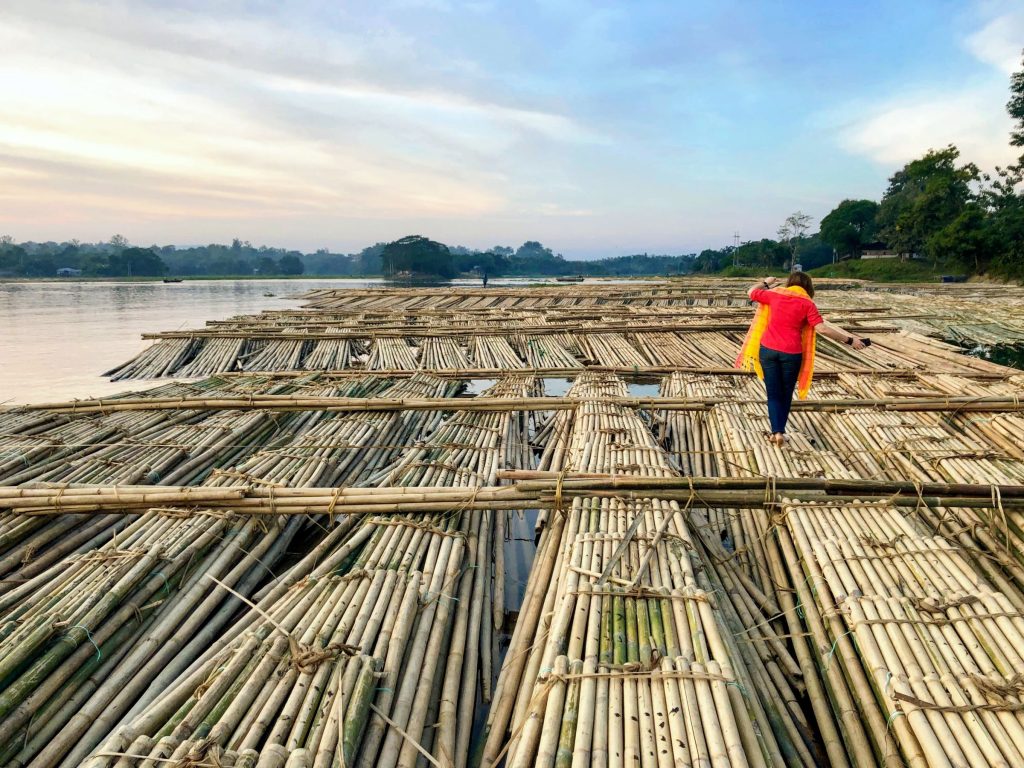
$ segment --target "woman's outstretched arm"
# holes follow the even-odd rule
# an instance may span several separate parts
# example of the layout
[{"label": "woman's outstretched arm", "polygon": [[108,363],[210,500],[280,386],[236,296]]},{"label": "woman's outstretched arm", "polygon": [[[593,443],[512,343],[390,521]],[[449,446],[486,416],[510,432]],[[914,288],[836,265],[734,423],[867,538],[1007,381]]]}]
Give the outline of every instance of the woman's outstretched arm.
[{"label": "woman's outstretched arm", "polygon": [[816,331],[835,341],[846,344],[851,345],[854,349],[859,350],[867,346],[864,340],[850,333],[827,321],[824,321],[816,326]]}]

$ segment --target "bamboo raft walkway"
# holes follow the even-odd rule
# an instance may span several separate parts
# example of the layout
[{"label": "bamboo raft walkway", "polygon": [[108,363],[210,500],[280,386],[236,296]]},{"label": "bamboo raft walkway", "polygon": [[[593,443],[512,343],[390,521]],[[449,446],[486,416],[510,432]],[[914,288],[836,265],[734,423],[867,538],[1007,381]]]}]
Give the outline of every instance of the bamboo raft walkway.
[{"label": "bamboo raft walkway", "polygon": [[0,408],[0,764],[14,766],[324,768],[370,766],[955,766],[1024,765],[1024,373],[963,354],[963,346],[1015,346],[1024,341],[1024,291],[1002,287],[826,285],[818,297],[828,316],[874,339],[862,354],[823,339],[812,397],[794,407],[788,447],[767,444],[763,384],[730,368],[749,315],[744,281],[686,281],[525,288],[320,290],[306,294],[304,308],[219,321],[200,330],[167,334],[110,375],[116,378],[191,378],[109,398]]}]

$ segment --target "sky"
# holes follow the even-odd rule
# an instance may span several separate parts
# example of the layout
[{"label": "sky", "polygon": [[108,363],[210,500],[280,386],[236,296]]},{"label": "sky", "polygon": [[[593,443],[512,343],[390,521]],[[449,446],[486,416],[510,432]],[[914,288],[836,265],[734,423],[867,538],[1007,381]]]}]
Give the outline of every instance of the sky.
[{"label": "sky", "polygon": [[857,3],[735,0],[524,1],[500,0],[88,0],[3,0],[0,11],[0,231],[20,240],[104,240],[119,232],[135,244],[197,244],[241,238],[257,244],[348,252],[413,233],[478,249],[537,240],[572,259],[645,252],[678,254],[773,235],[786,216],[799,209],[819,220],[844,198],[881,198],[889,176],[905,162],[951,142],[983,169],[1014,160],[1005,108],[1010,73],[1022,67],[1024,3],[999,0],[862,0]]}]

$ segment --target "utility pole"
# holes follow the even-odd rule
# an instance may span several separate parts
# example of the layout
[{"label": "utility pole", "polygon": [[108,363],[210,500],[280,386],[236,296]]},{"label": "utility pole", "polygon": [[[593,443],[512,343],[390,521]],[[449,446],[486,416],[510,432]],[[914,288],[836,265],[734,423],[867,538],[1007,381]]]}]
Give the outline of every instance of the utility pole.
[{"label": "utility pole", "polygon": [[737,253],[740,241],[740,236],[738,232],[734,232],[733,241],[733,245],[734,249],[733,254],[733,266],[737,266]]}]

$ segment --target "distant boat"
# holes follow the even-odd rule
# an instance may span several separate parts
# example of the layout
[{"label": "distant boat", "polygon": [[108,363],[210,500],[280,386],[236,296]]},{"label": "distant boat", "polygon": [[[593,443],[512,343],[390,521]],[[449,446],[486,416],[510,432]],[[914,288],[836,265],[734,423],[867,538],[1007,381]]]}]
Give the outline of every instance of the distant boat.
[{"label": "distant boat", "polygon": [[275,297],[275,294],[271,292],[266,292],[262,295],[265,297]]},{"label": "distant boat", "polygon": [[183,280],[179,278],[164,278],[162,282],[165,283],[179,283],[183,282]]},{"label": "distant boat", "polygon": [[554,279],[558,282],[571,283],[578,283],[583,282],[584,278],[583,276],[576,276],[574,277],[557,277]]}]

